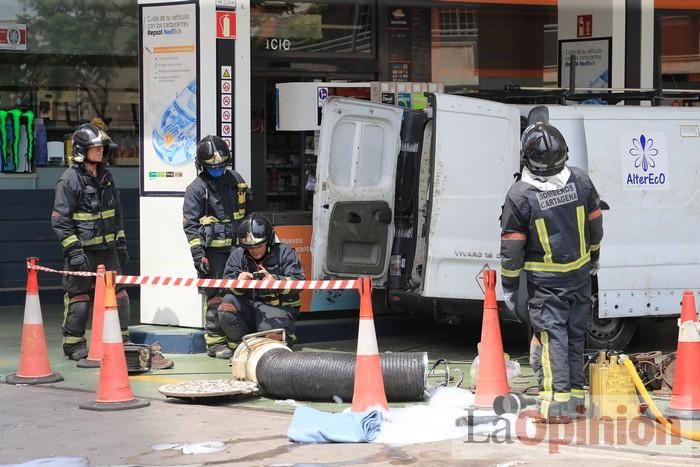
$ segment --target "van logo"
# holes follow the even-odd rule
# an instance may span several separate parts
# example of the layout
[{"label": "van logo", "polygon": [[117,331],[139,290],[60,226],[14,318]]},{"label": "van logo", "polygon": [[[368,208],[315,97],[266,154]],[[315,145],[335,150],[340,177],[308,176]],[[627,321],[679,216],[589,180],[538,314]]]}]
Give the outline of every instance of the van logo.
[{"label": "van logo", "polygon": [[670,171],[670,162],[666,143],[667,139],[664,132],[644,133],[637,131],[622,132],[619,136],[619,146],[622,172],[621,177],[625,189],[642,189],[646,190],[657,189],[669,189]]},{"label": "van logo", "polygon": [[659,153],[658,149],[654,147],[654,138],[646,138],[644,134],[641,134],[639,138],[633,138],[632,147],[628,150],[629,155],[635,158],[634,165],[635,169],[641,167],[644,172],[648,172],[650,168],[654,168],[656,164],[655,158]]}]

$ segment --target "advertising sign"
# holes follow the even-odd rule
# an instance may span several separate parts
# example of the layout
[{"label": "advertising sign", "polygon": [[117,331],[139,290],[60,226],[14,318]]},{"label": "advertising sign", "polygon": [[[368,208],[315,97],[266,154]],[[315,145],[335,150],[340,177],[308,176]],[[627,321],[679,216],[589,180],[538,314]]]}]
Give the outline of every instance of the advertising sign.
[{"label": "advertising sign", "polygon": [[0,23],[0,50],[16,50],[27,51],[27,27],[25,24],[7,23]]},{"label": "advertising sign", "polygon": [[194,160],[198,138],[199,103],[198,84],[198,57],[197,36],[198,12],[196,2],[185,2],[174,4],[141,5],[140,9],[142,58],[141,129],[141,195],[146,196],[184,193],[187,186],[196,176]]},{"label": "advertising sign", "polygon": [[575,62],[575,87],[580,88],[610,88],[612,63],[611,50],[611,38],[603,38],[599,39],[584,39],[559,41],[559,87],[565,87],[569,86],[571,66],[571,58],[573,55]]}]

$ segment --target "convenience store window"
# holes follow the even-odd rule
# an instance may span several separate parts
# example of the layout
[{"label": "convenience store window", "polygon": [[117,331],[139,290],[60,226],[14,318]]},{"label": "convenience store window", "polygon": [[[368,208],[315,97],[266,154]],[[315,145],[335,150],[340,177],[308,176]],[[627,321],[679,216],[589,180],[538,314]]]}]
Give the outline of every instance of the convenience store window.
[{"label": "convenience store window", "polygon": [[[658,62],[660,67],[661,87],[665,89],[700,89],[700,11],[696,10],[689,11],[678,10],[657,12],[657,21],[660,57]],[[693,100],[678,100],[669,104],[676,105],[693,105]]]},{"label": "convenience store window", "polygon": [[65,165],[65,153],[71,149],[64,141],[78,125],[85,122],[101,120],[118,146],[112,162],[115,165],[138,165],[139,92],[138,69],[138,9],[136,0],[86,0],[78,2],[71,0],[3,0],[0,22],[12,25],[26,34],[26,42],[13,48],[0,50],[0,61],[3,65],[3,71],[0,75],[0,110],[17,109],[31,112],[46,130],[47,149],[35,149],[35,165]]},{"label": "convenience store window", "polygon": [[479,89],[486,90],[502,90],[505,85],[557,86],[557,7],[525,6],[513,9],[499,8],[472,8],[452,6],[432,8],[430,18],[430,81],[443,83],[448,93]]},{"label": "convenience store window", "polygon": [[299,55],[332,56],[374,56],[373,0],[305,2],[269,0],[251,0],[251,47],[254,54],[265,54],[291,56]]}]

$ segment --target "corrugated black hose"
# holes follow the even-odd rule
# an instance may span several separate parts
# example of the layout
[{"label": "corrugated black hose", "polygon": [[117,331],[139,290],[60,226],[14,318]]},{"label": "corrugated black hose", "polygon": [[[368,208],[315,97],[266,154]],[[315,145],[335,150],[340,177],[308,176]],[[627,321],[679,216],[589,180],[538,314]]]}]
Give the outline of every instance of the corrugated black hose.
[{"label": "corrugated black hose", "polygon": [[[331,401],[336,396],[347,402],[351,401],[353,394],[356,355],[350,353],[332,352],[292,352],[282,349],[274,349],[265,353],[260,359],[256,367],[256,376],[259,385],[266,395],[276,398],[287,399],[323,401]],[[389,402],[419,401],[424,398],[428,368],[428,355],[424,352],[380,353],[380,358],[386,395]]]}]

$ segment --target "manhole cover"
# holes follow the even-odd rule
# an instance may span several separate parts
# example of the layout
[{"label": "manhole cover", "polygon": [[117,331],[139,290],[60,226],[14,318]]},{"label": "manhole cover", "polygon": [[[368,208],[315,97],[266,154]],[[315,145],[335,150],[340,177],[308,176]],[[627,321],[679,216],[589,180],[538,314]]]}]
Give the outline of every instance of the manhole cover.
[{"label": "manhole cover", "polygon": [[259,389],[256,383],[248,381],[239,381],[231,379],[214,379],[210,380],[195,380],[174,384],[164,385],[158,388],[158,391],[168,397],[189,397],[193,398],[200,397],[215,397],[232,395],[247,394],[253,395],[258,393]]}]

